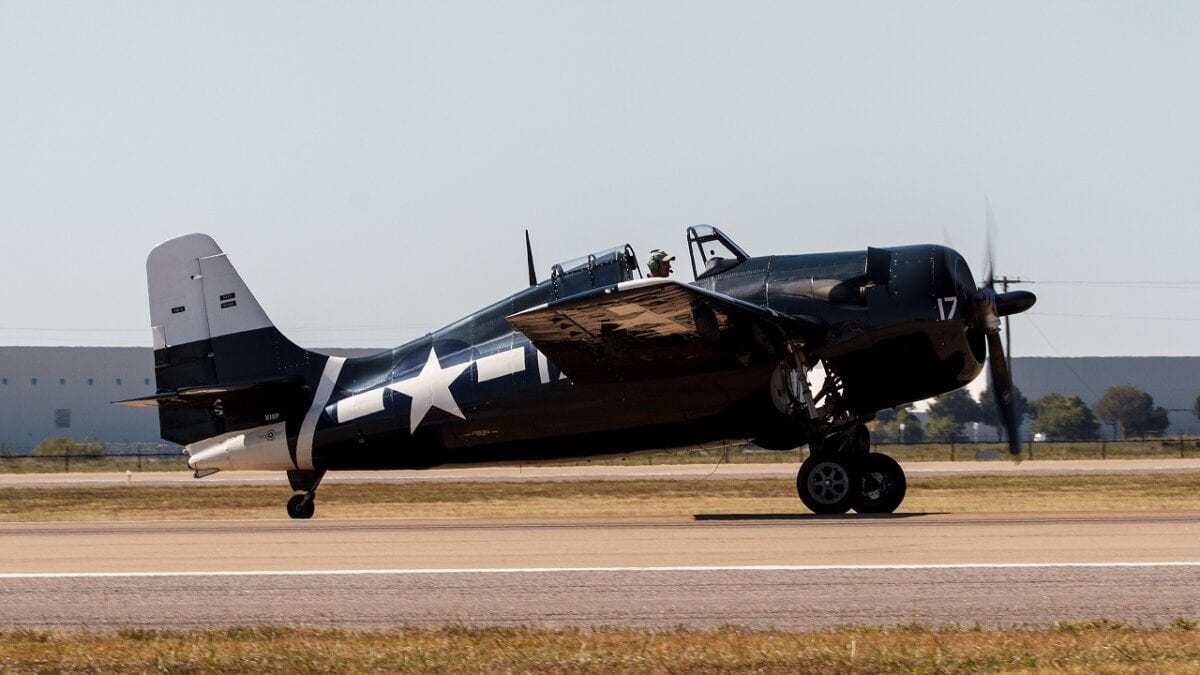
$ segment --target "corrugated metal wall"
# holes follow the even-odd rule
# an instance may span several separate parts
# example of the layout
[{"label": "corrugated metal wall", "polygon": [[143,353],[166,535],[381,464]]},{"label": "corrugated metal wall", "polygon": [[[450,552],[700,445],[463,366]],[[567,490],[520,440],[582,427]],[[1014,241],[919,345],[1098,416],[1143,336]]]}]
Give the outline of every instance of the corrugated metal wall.
[{"label": "corrugated metal wall", "polygon": [[[60,435],[78,438],[90,437],[110,443],[142,443],[159,441],[158,417],[154,410],[110,405],[113,401],[149,395],[155,392],[153,356],[151,348],[69,347],[0,347],[0,443],[16,450],[29,450],[47,437]],[[380,350],[321,350],[352,356],[372,353]]]}]

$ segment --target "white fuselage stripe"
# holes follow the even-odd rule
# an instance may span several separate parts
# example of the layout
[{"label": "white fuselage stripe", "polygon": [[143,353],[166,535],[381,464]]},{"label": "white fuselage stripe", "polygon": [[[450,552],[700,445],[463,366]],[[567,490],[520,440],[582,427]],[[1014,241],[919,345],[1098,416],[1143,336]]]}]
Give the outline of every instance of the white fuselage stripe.
[{"label": "white fuselage stripe", "polygon": [[331,395],[346,357],[329,357],[326,363],[312,403],[302,423],[297,441],[296,458],[296,465],[299,470],[313,470],[312,456],[314,437],[317,423],[321,413]]},{"label": "white fuselage stripe", "polygon": [[475,360],[477,375],[477,381],[482,383],[525,371],[525,352],[523,344],[522,346],[504,350]]},{"label": "white fuselage stripe", "polygon": [[476,574],[612,573],[703,572],[743,572],[878,571],[1038,569],[1116,569],[1139,568],[1183,568],[1200,567],[1200,561],[1172,561],[1166,562],[1022,563],[908,564],[820,565],[742,565],[674,566],[573,567],[489,568],[440,568],[280,570],[188,571],[131,572],[57,572],[35,573],[0,573],[0,579],[111,578],[200,577],[312,576]]},{"label": "white fuselage stripe", "polygon": [[341,399],[336,404],[336,416],[338,423],[344,423],[385,410],[384,399],[385,387],[381,387]]}]

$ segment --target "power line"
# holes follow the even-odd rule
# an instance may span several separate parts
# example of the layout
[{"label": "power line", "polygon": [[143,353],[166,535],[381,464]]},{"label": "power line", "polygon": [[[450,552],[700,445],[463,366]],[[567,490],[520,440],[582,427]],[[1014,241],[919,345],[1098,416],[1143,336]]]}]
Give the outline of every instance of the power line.
[{"label": "power line", "polygon": [[[431,326],[427,324],[398,324],[396,325],[376,325],[321,327],[285,327],[280,330],[286,333],[297,332],[347,332],[370,331],[419,330],[428,330]],[[99,333],[136,333],[149,332],[149,327],[125,328],[59,327],[0,326],[0,331],[68,333],[78,332]]]},{"label": "power line", "polygon": [[1200,290],[1200,281],[1140,281],[1118,280],[1044,280],[1014,279],[1010,283],[1020,283],[1046,285],[1107,288],[1129,288],[1133,289],[1144,288],[1166,290]]},{"label": "power line", "polygon": [[1113,320],[1165,321],[1182,322],[1193,322],[1200,321],[1200,317],[1176,316],[1119,315],[1115,314],[1058,313],[1046,312],[1029,312],[1029,316],[1056,317]]}]

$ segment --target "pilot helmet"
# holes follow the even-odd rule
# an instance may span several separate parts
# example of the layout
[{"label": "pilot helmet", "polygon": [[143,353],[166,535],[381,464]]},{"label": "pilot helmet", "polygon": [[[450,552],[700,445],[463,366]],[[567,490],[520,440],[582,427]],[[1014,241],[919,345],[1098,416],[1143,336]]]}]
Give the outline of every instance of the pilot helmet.
[{"label": "pilot helmet", "polygon": [[675,256],[668,255],[667,253],[659,249],[655,249],[650,252],[648,259],[648,268],[651,274],[660,274],[660,267],[664,262],[668,263],[675,260]]}]

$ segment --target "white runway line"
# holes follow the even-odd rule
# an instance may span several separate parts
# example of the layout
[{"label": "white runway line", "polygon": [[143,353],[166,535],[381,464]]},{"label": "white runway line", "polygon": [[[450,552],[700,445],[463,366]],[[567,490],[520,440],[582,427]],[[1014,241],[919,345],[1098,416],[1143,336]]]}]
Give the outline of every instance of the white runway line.
[{"label": "white runway line", "polygon": [[768,565],[581,567],[500,568],[361,569],[303,570],[183,571],[147,572],[65,572],[43,573],[0,573],[0,580],[41,579],[215,577],[401,575],[596,573],[671,572],[806,571],[871,571],[1009,569],[1102,568],[1171,568],[1200,567],[1200,561],[1169,561],[1163,562],[1024,563],[869,564],[859,565]]}]

